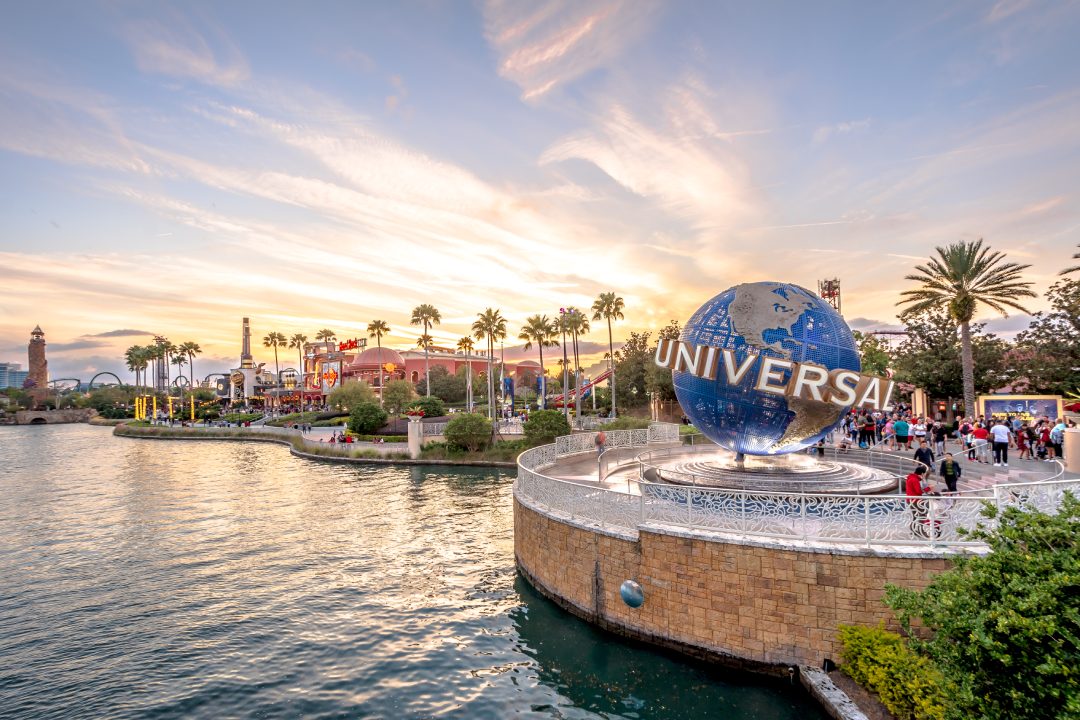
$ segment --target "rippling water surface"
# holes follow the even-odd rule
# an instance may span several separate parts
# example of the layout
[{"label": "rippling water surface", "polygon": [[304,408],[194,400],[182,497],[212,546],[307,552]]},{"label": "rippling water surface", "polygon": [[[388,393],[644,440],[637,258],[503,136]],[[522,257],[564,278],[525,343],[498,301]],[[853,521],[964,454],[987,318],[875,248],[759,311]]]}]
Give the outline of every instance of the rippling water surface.
[{"label": "rippling water surface", "polygon": [[374,717],[379,718],[824,718],[798,689],[673,659],[607,635],[565,614],[519,579],[514,570],[510,470],[436,467],[349,467],[299,460],[279,445],[115,439],[108,428],[70,425],[0,429],[0,716],[34,718]]}]

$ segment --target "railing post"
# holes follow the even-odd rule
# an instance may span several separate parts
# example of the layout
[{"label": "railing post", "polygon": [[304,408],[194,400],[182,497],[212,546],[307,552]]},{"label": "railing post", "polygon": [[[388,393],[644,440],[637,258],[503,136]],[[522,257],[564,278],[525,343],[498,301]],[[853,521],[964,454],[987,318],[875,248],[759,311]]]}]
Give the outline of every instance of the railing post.
[{"label": "railing post", "polygon": [[802,530],[802,538],[805,542],[808,538],[808,525],[806,519],[806,508],[807,502],[805,492],[799,496],[800,506],[800,519]]},{"label": "railing post", "polygon": [[689,528],[693,528],[692,515],[692,492],[691,488],[686,488],[687,498],[687,524]]},{"label": "railing post", "polygon": [[864,511],[864,536],[867,547],[871,545],[870,541],[870,501],[869,497],[863,497]]}]

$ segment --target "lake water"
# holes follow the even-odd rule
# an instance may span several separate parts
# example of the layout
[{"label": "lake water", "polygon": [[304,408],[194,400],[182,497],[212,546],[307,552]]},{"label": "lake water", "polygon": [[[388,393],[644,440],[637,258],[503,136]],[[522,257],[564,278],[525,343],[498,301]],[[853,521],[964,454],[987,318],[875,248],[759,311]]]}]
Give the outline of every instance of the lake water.
[{"label": "lake water", "polygon": [[0,427],[0,716],[19,718],[636,718],[812,719],[826,717],[799,688],[682,660],[622,641],[568,615],[533,591],[514,571],[510,470],[331,465],[293,458],[283,446],[253,443],[157,441],[114,438],[109,428],[70,426]]}]

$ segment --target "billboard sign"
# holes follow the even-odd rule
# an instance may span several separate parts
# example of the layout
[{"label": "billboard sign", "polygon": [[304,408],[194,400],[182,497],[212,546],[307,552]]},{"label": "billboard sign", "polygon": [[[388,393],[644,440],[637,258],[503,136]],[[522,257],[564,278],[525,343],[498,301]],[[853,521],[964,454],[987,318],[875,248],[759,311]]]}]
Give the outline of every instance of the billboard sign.
[{"label": "billboard sign", "polygon": [[985,417],[1018,417],[1021,421],[1030,423],[1044,417],[1054,420],[1063,416],[1062,397],[1054,395],[990,395],[988,396],[979,396],[977,402],[980,414]]}]

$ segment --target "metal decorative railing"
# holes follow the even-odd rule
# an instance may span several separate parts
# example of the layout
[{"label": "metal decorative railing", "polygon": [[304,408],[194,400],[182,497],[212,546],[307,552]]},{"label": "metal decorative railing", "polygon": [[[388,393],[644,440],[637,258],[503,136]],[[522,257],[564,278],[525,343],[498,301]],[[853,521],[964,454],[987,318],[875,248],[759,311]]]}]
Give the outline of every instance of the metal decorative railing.
[{"label": "metal decorative railing", "polygon": [[[818,544],[844,544],[886,549],[897,546],[930,546],[947,549],[982,548],[982,543],[963,536],[963,530],[993,523],[981,514],[986,501],[1000,507],[1017,506],[1054,512],[1066,491],[1080,491],[1080,481],[1059,479],[1046,482],[995,485],[992,497],[930,496],[915,499],[897,495],[846,495],[743,491],[652,483],[639,480],[640,494],[605,488],[595,483],[566,481],[544,473],[561,458],[593,450],[595,433],[582,433],[555,439],[557,443],[528,450],[519,457],[514,493],[519,501],[533,508],[627,537],[635,537],[640,527],[664,527],[692,533],[721,533]],[[648,445],[648,430],[627,439],[627,447]],[[625,454],[612,454],[612,463],[624,462]],[[640,432],[644,431],[610,431],[606,433],[610,445],[616,432]],[[909,470],[915,461],[898,456]],[[888,462],[875,456],[867,461]]]},{"label": "metal decorative railing", "polygon": [[440,436],[444,434],[448,423],[426,423],[422,422],[421,424],[424,436]]}]

